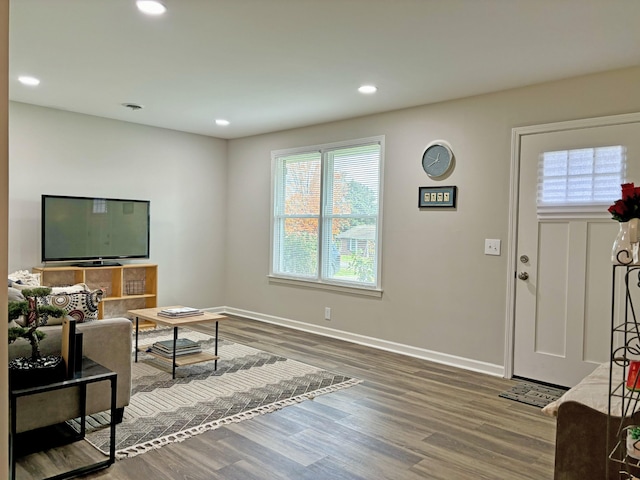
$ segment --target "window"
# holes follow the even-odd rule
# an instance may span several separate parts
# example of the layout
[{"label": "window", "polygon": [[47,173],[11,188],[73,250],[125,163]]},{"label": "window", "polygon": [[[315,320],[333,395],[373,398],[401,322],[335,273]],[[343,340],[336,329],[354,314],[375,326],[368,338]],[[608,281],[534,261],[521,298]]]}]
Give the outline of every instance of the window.
[{"label": "window", "polygon": [[107,213],[107,203],[106,199],[97,199],[97,198],[93,200],[93,212],[94,214]]},{"label": "window", "polygon": [[575,212],[579,214],[607,214],[607,207],[619,197],[620,186],[624,181],[626,166],[625,147],[614,146],[545,152],[541,155],[538,168],[538,191],[537,202],[539,215]]},{"label": "window", "polygon": [[291,150],[272,152],[273,169],[272,276],[290,279],[370,289],[380,289],[380,244],[381,180],[383,149],[383,136],[356,141]]}]

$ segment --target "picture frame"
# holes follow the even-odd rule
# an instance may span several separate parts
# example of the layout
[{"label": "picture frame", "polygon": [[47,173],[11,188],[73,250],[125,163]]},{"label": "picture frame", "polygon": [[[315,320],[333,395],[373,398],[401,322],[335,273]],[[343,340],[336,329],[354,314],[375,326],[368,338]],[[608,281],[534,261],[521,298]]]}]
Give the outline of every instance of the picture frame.
[{"label": "picture frame", "polygon": [[435,187],[419,187],[419,195],[418,208],[431,208],[435,207],[440,208],[456,208],[457,194],[457,186],[439,186]]}]

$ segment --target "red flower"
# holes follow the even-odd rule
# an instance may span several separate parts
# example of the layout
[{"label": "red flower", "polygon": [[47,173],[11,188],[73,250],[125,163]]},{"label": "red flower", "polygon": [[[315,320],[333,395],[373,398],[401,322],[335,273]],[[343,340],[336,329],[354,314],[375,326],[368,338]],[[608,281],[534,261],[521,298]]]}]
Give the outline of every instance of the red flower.
[{"label": "red flower", "polygon": [[634,218],[640,218],[640,187],[635,187],[633,183],[626,183],[621,185],[622,197],[607,209],[611,213],[613,219],[622,222],[626,222]]}]

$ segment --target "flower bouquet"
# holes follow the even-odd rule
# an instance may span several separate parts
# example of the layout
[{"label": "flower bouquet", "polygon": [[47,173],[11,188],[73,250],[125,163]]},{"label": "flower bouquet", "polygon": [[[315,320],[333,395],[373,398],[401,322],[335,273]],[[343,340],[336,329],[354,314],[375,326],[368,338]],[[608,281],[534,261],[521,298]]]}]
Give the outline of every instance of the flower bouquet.
[{"label": "flower bouquet", "polygon": [[638,225],[640,221],[640,187],[635,187],[633,183],[626,183],[621,185],[622,194],[622,198],[616,201],[607,209],[611,214],[613,219],[621,223],[618,235],[614,243],[612,253],[612,262],[615,264],[630,265],[640,264],[638,240]]},{"label": "flower bouquet", "polygon": [[622,194],[622,198],[616,201],[608,209],[609,213],[611,213],[613,219],[619,222],[627,222],[635,218],[640,218],[640,187],[634,187],[634,183],[626,183],[621,185]]}]

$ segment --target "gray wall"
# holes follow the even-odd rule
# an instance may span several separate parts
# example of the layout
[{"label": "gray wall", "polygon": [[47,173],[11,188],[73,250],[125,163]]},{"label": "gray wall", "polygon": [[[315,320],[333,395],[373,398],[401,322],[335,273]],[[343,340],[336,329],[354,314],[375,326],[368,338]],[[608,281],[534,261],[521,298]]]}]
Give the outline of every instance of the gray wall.
[{"label": "gray wall", "polygon": [[9,166],[9,271],[41,265],[40,248],[40,197],[43,193],[151,200],[151,257],[148,262],[158,264],[158,301],[164,304],[185,304],[200,307],[223,304],[223,291],[225,269],[226,179],[226,141],[218,139],[12,102],[9,111],[10,158]]},{"label": "gray wall", "polygon": [[[507,280],[507,244],[512,127],[640,111],[640,67],[573,79],[328,124],[230,141],[229,156],[226,304],[243,313],[267,320],[498,374],[503,373]],[[382,282],[384,292],[381,299],[268,283],[269,262],[270,150],[340,141],[382,134],[386,136],[384,187]],[[457,162],[453,175],[441,182],[430,180],[422,170],[421,156],[427,143],[435,139],[446,139],[453,147]],[[417,187],[442,184],[459,186],[458,207],[455,211],[420,211],[417,207]],[[503,241],[503,256],[484,256],[484,238],[497,238]],[[324,307],[332,308],[332,321],[324,321]]]},{"label": "gray wall", "polygon": [[[152,231],[151,262],[159,264],[159,303],[164,304],[187,304],[199,307],[222,307],[257,318],[497,374],[502,374],[508,273],[506,253],[512,127],[640,111],[640,68],[633,68],[306,128],[228,141],[16,103],[10,104],[9,271],[40,265],[40,194],[45,193],[151,199]],[[270,151],[275,150],[373,136],[386,136],[383,230],[382,299],[269,283]],[[443,182],[431,181],[421,169],[421,155],[426,145],[435,138],[450,141],[458,160],[453,174]],[[420,211],[417,207],[417,187],[441,184],[459,186],[458,208],[454,211]],[[484,256],[484,238],[503,239],[503,256]],[[332,321],[324,321],[324,307],[332,307]]]}]

